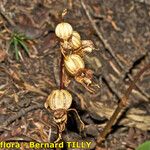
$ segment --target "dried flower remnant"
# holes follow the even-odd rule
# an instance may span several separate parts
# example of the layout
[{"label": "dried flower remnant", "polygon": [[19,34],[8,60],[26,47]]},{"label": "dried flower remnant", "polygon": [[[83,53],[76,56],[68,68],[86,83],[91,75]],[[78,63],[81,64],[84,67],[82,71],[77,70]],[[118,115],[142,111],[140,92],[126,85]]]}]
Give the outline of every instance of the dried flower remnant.
[{"label": "dried flower remnant", "polygon": [[66,90],[63,89],[59,90],[53,90],[49,96],[48,97],[45,103],[45,108],[48,109],[53,112],[53,119],[58,128],[59,132],[57,140],[54,142],[58,142],[61,138],[62,133],[65,129],[65,126],[67,122],[67,112],[70,111],[74,111],[79,119],[81,126],[81,130],[85,129],[84,128],[84,123],[81,121],[79,116],[76,110],[74,109],[69,109],[72,103],[72,95]]},{"label": "dried flower remnant", "polygon": [[79,55],[74,54],[67,56],[66,56],[64,60],[64,64],[67,71],[70,75],[74,76],[75,80],[83,85],[88,91],[93,93],[94,91],[95,90],[90,87],[88,86],[93,86],[91,79],[92,79],[93,73],[90,69],[86,69],[85,66],[83,59],[79,56]]},{"label": "dried flower remnant", "polygon": [[81,40],[81,45],[78,49],[74,50],[74,54],[77,54],[81,56],[81,57],[85,57],[83,56],[87,53],[89,53],[93,52],[94,48],[95,50],[94,43],[90,40]]},{"label": "dried flower remnant", "polygon": [[95,48],[93,42],[90,40],[82,40],[82,51],[85,52],[91,53]]},{"label": "dried flower remnant", "polygon": [[57,138],[56,142],[60,140],[61,139],[61,135],[62,133],[65,129],[65,125],[67,121],[67,111],[70,107],[72,103],[72,97],[70,93],[66,90],[60,89],[62,90],[53,90],[49,96],[48,97],[45,103],[45,108],[48,109],[49,107],[50,111],[53,111],[53,117],[54,121],[58,127],[59,133],[58,140]]},{"label": "dried flower remnant", "polygon": [[65,58],[66,55],[72,54],[75,54],[75,51],[80,48],[82,43],[81,42],[81,38],[79,33],[75,31],[73,31],[71,36],[68,40],[62,41],[60,43],[61,47],[61,51]]}]

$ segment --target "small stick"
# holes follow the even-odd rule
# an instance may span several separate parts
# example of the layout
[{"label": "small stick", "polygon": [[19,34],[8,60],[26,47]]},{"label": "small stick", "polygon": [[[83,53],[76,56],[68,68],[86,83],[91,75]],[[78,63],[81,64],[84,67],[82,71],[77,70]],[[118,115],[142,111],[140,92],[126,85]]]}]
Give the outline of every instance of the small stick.
[{"label": "small stick", "polygon": [[128,98],[130,93],[131,93],[132,90],[135,86],[135,84],[139,79],[142,74],[149,69],[150,69],[150,64],[146,65],[143,69],[142,68],[139,72],[135,77],[133,81],[128,88],[125,93],[118,105],[116,109],[108,122],[104,128],[101,134],[100,133],[97,139],[97,150],[99,145],[100,147],[100,145],[104,140],[107,135],[110,131],[111,127],[115,124],[117,120],[119,115],[124,107],[126,107]]},{"label": "small stick", "polygon": [[44,105],[42,104],[36,104],[38,105],[34,105],[24,109],[23,108],[15,115],[11,116],[1,125],[0,126],[1,127],[6,127],[7,126],[14,121],[19,118],[23,116],[27,113],[34,110],[44,108]]},{"label": "small stick", "polygon": [[2,9],[1,7],[0,9],[0,13],[3,18],[7,20],[5,21],[9,21],[8,22],[11,26],[15,26],[16,25],[14,21],[9,17],[8,16]]},{"label": "small stick", "polygon": [[64,88],[63,77],[63,69],[64,65],[63,67],[64,63],[64,57],[62,53],[61,54],[60,68],[60,89],[63,89]]},{"label": "small stick", "polygon": [[42,95],[43,96],[47,96],[47,93],[43,92],[42,90],[31,85],[27,83],[19,76],[18,72],[15,72],[15,71],[11,69],[11,67],[8,68],[10,69],[8,69],[1,67],[0,66],[0,70],[4,72],[9,75],[10,79],[11,77],[15,83],[21,87],[22,87],[26,90],[31,91],[29,92],[34,92]]}]

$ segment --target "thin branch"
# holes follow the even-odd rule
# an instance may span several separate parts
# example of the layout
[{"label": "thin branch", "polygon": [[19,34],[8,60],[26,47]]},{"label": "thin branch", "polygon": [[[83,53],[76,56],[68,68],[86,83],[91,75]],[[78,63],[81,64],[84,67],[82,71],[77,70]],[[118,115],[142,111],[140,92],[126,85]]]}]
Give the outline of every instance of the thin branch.
[{"label": "thin branch", "polygon": [[17,71],[12,70],[10,66],[9,65],[9,69],[3,68],[5,67],[0,67],[0,70],[4,72],[9,75],[10,78],[13,79],[13,83],[14,82],[18,85],[26,90],[30,91],[31,92],[37,93],[43,96],[47,96],[47,93],[38,88],[31,85],[25,82],[20,76]]},{"label": "thin branch", "polygon": [[64,57],[62,53],[61,54],[60,68],[60,89],[63,89],[64,88],[63,77],[63,69],[64,61]]},{"label": "thin branch", "polygon": [[115,124],[118,118],[118,117],[123,109],[123,108],[127,106],[127,101],[130,94],[132,90],[135,86],[135,84],[139,79],[142,74],[149,69],[150,69],[150,64],[146,65],[143,69],[142,68],[139,72],[135,77],[133,81],[128,88],[125,93],[118,105],[118,106],[114,112],[110,119],[104,128],[101,134],[98,136],[97,141],[97,150],[98,148],[105,138],[110,131],[111,127]]},{"label": "thin branch", "polygon": [[16,25],[12,19],[2,10],[2,5],[0,8],[0,13],[3,18],[12,26],[15,26]]},{"label": "thin branch", "polygon": [[36,104],[38,105],[31,106],[27,108],[23,109],[23,108],[15,115],[11,116],[5,121],[3,123],[0,127],[6,127],[7,126],[17,119],[18,119],[23,116],[27,113],[34,110],[44,108],[44,105],[42,104]]}]

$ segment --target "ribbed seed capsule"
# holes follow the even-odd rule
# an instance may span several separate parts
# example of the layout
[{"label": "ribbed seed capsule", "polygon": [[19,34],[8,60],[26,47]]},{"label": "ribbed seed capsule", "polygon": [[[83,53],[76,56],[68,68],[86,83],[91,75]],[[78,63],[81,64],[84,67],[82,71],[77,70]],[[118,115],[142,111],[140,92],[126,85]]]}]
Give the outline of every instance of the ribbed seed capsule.
[{"label": "ribbed seed capsule", "polygon": [[71,54],[71,55],[65,57],[64,61],[65,67],[70,74],[75,75],[77,74],[80,69],[84,69],[85,67],[84,61],[83,60],[80,56],[75,54]]},{"label": "ribbed seed capsule", "polygon": [[82,50],[85,52],[89,52],[90,53],[95,49],[94,46],[93,42],[90,40],[82,40],[82,48],[83,46]]},{"label": "ribbed seed capsule", "polygon": [[50,107],[51,110],[65,109],[67,110],[71,105],[72,101],[72,97],[70,93],[66,90],[60,89],[62,90],[53,90],[49,96],[48,97],[46,101],[46,105],[45,103],[46,108],[49,107]]},{"label": "ribbed seed capsule", "polygon": [[81,45],[81,38],[78,32],[74,31],[73,31],[72,35],[69,42],[70,42],[71,47],[74,49],[78,49]]},{"label": "ribbed seed capsule", "polygon": [[67,40],[69,37],[70,39],[70,37],[72,34],[73,30],[72,26],[68,23],[64,22],[60,23],[56,26],[55,32],[56,36],[60,38],[60,39]]}]

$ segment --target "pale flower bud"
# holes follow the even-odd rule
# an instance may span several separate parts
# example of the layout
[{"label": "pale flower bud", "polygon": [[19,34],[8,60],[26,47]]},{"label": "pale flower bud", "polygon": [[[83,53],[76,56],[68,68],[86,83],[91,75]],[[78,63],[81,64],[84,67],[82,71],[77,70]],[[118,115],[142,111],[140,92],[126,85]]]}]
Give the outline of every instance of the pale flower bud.
[{"label": "pale flower bud", "polygon": [[83,60],[79,55],[73,54],[72,55],[66,56],[64,60],[65,67],[68,72],[73,75],[76,75],[80,69],[84,69],[85,67],[84,61]]},{"label": "pale flower bud", "polygon": [[72,26],[68,23],[64,22],[60,23],[56,26],[55,32],[56,36],[60,38],[60,39],[67,40],[69,37],[70,39],[70,37],[72,34],[73,30]]}]

